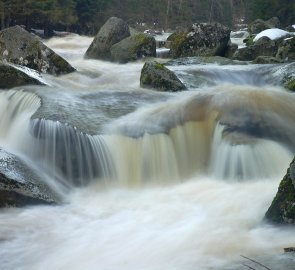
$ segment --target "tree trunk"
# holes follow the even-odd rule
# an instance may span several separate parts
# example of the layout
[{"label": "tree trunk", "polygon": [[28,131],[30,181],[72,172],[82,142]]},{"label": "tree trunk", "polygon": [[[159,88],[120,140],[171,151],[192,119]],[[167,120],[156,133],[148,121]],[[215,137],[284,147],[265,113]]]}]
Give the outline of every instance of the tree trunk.
[{"label": "tree trunk", "polygon": [[1,24],[1,29],[2,31],[5,27],[5,9],[4,2],[0,1],[0,8]]}]

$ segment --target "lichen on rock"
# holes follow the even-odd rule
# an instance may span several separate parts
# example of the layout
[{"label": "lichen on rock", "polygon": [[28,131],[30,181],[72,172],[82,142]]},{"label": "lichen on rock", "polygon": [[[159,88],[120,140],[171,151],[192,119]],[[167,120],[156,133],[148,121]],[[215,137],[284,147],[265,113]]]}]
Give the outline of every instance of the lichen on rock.
[{"label": "lichen on rock", "polygon": [[184,84],[179,80],[175,74],[162,64],[159,63],[155,61],[151,62],[149,62],[145,63],[143,67],[141,72],[140,83],[141,87],[148,88],[152,88],[156,90],[163,91],[176,91],[185,90],[186,88]]}]

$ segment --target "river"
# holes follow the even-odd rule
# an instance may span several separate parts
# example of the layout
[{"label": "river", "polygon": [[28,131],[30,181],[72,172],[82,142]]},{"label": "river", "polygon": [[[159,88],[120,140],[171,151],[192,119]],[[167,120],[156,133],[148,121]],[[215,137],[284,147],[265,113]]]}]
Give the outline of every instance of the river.
[{"label": "river", "polygon": [[[140,88],[139,79],[143,61],[123,65],[94,60],[84,60],[82,56],[93,39],[76,35],[70,35],[64,38],[53,38],[45,43],[67,59],[79,71],[56,78],[48,75],[43,77],[49,86],[30,86],[17,93],[13,90],[0,93],[1,108],[0,135],[0,145],[21,156],[48,176],[44,179],[63,199],[65,203],[58,206],[37,206],[20,209],[5,209],[0,211],[0,268],[4,270],[64,270],[68,269],[141,270],[171,270],[248,269],[242,263],[251,263],[240,255],[260,259],[273,270],[280,269],[279,259],[272,261],[264,258],[279,258],[285,247],[295,246],[295,228],[271,226],[263,218],[294,155],[295,150],[294,95],[276,85],[276,71],[272,76],[268,70],[273,66],[245,65],[221,65],[214,63],[174,63],[169,66],[187,86],[189,91],[174,93],[163,93]],[[41,105],[41,110],[31,119]]]}]

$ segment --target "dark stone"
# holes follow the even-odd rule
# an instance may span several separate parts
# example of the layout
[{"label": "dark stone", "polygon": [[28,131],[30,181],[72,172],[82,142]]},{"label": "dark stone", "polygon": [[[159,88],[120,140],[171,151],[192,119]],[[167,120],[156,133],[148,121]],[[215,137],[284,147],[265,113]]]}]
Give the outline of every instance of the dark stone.
[{"label": "dark stone", "polygon": [[270,207],[266,213],[265,218],[271,222],[281,224],[291,224],[295,225],[295,179],[294,175],[295,167],[295,158],[290,165],[289,170],[288,168],[287,173],[281,182],[277,193]]},{"label": "dark stone", "polygon": [[0,207],[19,207],[28,205],[43,204],[54,204],[60,202],[60,198],[43,182],[42,183],[41,177],[37,175],[35,171],[28,167],[21,159],[16,156],[1,149],[0,150]]},{"label": "dark stone", "polygon": [[186,88],[182,82],[178,79],[176,75],[162,64],[159,63],[154,61],[155,62],[147,62],[143,67],[141,72],[140,83],[141,87],[148,88],[153,88],[160,91],[176,91],[185,90]]},{"label": "dark stone", "polygon": [[112,46],[110,50],[111,52],[111,59],[116,62],[125,63],[147,57],[156,57],[156,43],[155,39],[151,36],[146,34],[140,34],[136,34],[127,38],[126,38]]},{"label": "dark stone", "polygon": [[273,41],[266,37],[262,37],[252,45],[247,47],[242,48],[236,51],[236,52],[233,56],[234,59],[242,61],[252,61],[256,59],[256,58],[260,56],[264,56],[275,57],[277,53],[278,49],[278,45],[277,42]]},{"label": "dark stone", "polygon": [[283,62],[279,59],[274,57],[266,56],[259,56],[251,63],[258,64],[278,64]]},{"label": "dark stone", "polygon": [[228,45],[224,56],[228,58],[232,58],[234,54],[238,49],[238,45],[237,44],[233,44],[233,43],[229,41],[229,44]]},{"label": "dark stone", "polygon": [[171,55],[174,58],[184,57],[199,56],[224,56],[226,52],[228,43],[230,39],[230,29],[218,23],[214,23],[210,24],[206,23],[197,23],[193,24],[189,31],[184,32],[175,33],[167,39],[170,41]]},{"label": "dark stone", "polygon": [[43,73],[47,73],[55,75],[66,74],[75,71],[75,70],[68,62],[58,55],[53,51],[42,43],[37,37],[29,33],[25,30],[19,26],[15,26],[10,28],[5,29],[0,32],[0,60],[7,61],[16,64],[25,66]]},{"label": "dark stone", "polygon": [[263,31],[264,30],[274,28],[279,28],[280,26],[280,22],[278,18],[276,17],[274,17],[266,21],[264,21],[260,19],[258,19],[250,23],[248,27],[249,31],[253,34],[257,34]]},{"label": "dark stone", "polygon": [[36,79],[31,77],[23,71],[11,65],[3,63],[0,62],[0,88],[11,88],[24,85],[42,85],[43,83]]},{"label": "dark stone", "polygon": [[90,46],[87,50],[85,54],[86,58],[106,60],[111,60],[111,55],[110,50],[113,45],[130,36],[130,31],[128,26],[123,20],[116,17],[111,17],[100,29]]}]

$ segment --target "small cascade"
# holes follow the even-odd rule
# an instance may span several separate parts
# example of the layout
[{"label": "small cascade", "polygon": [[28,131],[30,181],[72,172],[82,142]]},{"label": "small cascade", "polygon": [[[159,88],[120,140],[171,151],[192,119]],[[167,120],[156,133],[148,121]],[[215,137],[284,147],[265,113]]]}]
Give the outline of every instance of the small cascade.
[{"label": "small cascade", "polygon": [[137,138],[133,138],[117,135],[109,136],[106,140],[112,154],[117,175],[116,176],[119,182],[127,186],[141,185],[145,183],[154,183],[161,184],[177,182],[194,174],[201,174],[205,172],[208,164],[208,155],[210,147],[210,139],[212,135],[212,121],[206,122],[190,122],[186,123],[182,126],[178,126],[172,129],[166,134],[150,134],[146,133],[141,137]]},{"label": "small cascade", "polygon": [[271,178],[279,178],[284,174],[286,165],[292,160],[293,154],[290,150],[273,141],[264,139],[260,139],[241,134],[234,133],[228,134],[224,131],[224,126],[217,124],[215,130],[210,157],[210,164],[208,170],[208,174],[218,179],[223,179],[231,181],[240,181],[255,180]]},{"label": "small cascade", "polygon": [[24,147],[30,136],[28,128],[29,126],[30,118],[33,114],[39,107],[41,103],[40,99],[35,94],[27,92],[20,90],[16,91],[12,90],[0,92],[0,142],[1,146],[5,147],[9,147],[17,151],[21,152],[24,148]]},{"label": "small cascade", "polygon": [[111,179],[112,170],[108,150],[105,145],[104,140],[102,136],[91,136],[78,131],[76,128],[66,124],[43,119],[36,119],[31,122],[31,129],[34,136],[31,142],[31,147],[30,155],[41,164],[43,168],[55,178],[67,185],[74,185],[83,186],[89,183],[89,181],[95,178]]}]

